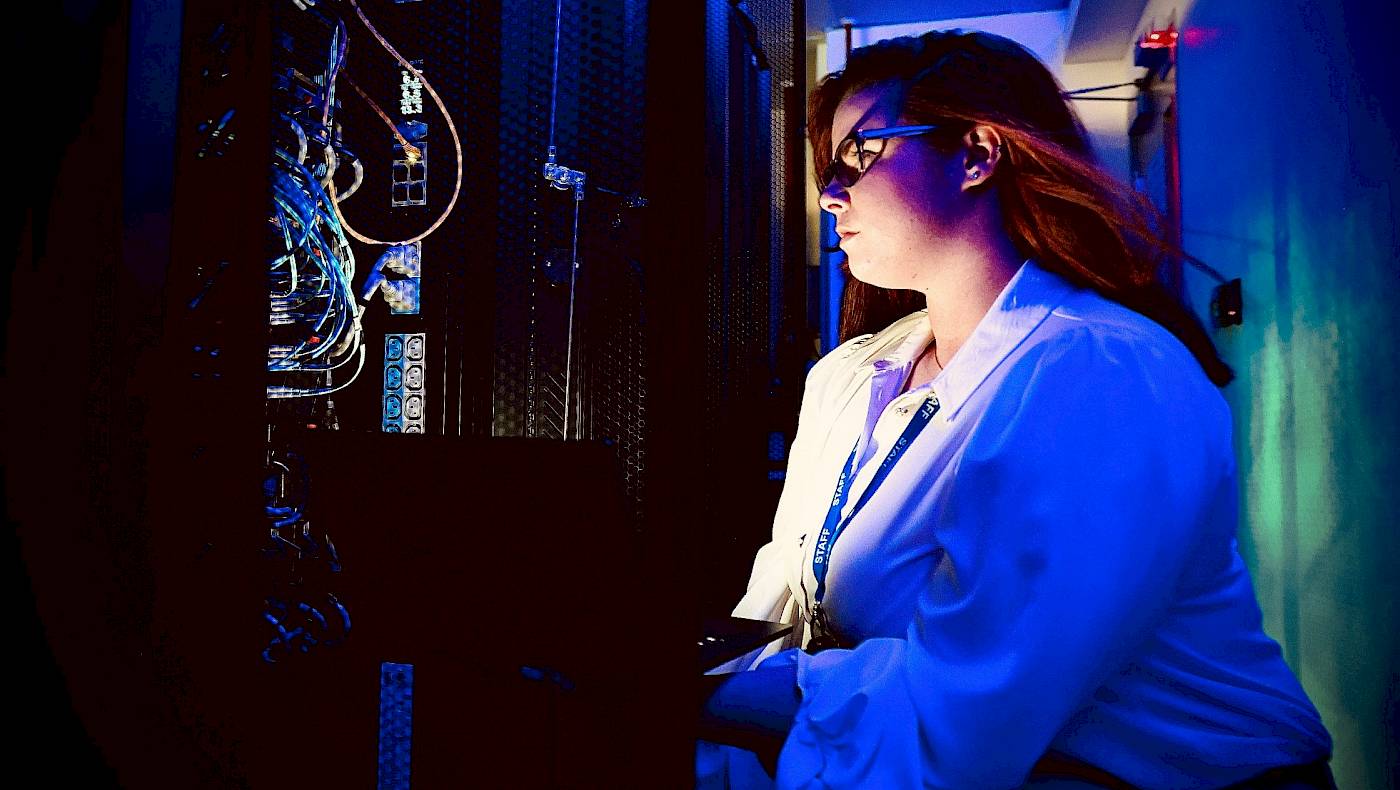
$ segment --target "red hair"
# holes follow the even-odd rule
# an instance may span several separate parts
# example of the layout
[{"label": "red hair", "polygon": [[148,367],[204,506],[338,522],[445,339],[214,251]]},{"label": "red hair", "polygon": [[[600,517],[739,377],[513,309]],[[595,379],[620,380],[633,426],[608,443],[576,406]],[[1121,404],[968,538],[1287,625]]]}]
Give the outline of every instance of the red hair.
[{"label": "red hair", "polygon": [[[951,31],[891,39],[853,50],[845,68],[822,79],[809,97],[807,127],[818,169],[832,158],[831,128],[836,108],[846,96],[872,85],[889,82],[904,86],[900,123],[949,123],[960,135],[978,124],[993,127],[1003,138],[1003,156],[990,181],[995,184],[1006,231],[1020,253],[1079,286],[1089,288],[1153,320],[1172,332],[1192,353],[1212,382],[1222,387],[1235,377],[1196,315],[1162,282],[1161,263],[1186,254],[1161,236],[1161,216],[1146,198],[1094,163],[1086,132],[1053,76],[1036,57],[1015,42],[992,34]],[[849,278],[843,298],[839,332],[841,340],[881,329],[925,305],[919,292],[883,289]],[[934,135],[933,144],[947,147],[950,141]]]}]

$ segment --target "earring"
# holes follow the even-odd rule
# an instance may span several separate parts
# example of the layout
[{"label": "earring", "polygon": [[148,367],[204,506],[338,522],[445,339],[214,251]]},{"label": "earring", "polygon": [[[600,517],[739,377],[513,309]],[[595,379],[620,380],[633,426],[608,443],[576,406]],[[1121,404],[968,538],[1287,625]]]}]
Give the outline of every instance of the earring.
[{"label": "earring", "polygon": [[975,170],[971,172],[970,176],[972,179],[976,179],[980,177],[980,172]]}]

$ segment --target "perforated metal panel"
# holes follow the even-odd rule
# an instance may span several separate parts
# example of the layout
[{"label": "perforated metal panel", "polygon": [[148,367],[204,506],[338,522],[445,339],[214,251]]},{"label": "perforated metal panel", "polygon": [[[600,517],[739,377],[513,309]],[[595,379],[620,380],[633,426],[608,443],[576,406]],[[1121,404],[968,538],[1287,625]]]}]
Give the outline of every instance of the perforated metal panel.
[{"label": "perforated metal panel", "polygon": [[715,613],[726,609],[742,586],[753,550],[766,540],[784,471],[785,447],[794,433],[806,354],[801,351],[806,332],[792,322],[802,319],[802,266],[800,212],[793,195],[800,195],[800,147],[795,141],[800,115],[800,87],[794,82],[795,16],[791,3],[711,0],[707,4],[706,103],[712,125],[707,131],[707,160],[714,181],[707,195],[706,345],[705,435],[712,438],[704,462],[707,480],[728,493],[713,520],[724,528],[711,539],[718,547],[700,560],[708,589],[702,590],[703,605]]},{"label": "perforated metal panel", "polygon": [[[584,198],[577,206],[572,192],[553,188],[541,175],[550,138],[550,108],[554,63],[555,2],[532,0],[514,5],[502,26],[503,49],[511,53],[502,70],[500,142],[501,173],[499,203],[500,251],[497,272],[492,434],[615,441],[625,462],[627,494],[640,502],[646,389],[640,227],[646,212],[635,199],[641,178],[644,78],[644,3],[615,0],[565,0],[562,10],[554,141],[560,164],[587,174]],[[570,289],[576,207],[578,264]]]},{"label": "perforated metal panel", "polygon": [[800,393],[800,381],[787,381],[805,369],[804,362],[809,353],[803,303],[805,284],[805,227],[804,223],[805,175],[804,151],[805,85],[803,76],[801,4],[766,1],[743,3],[755,23],[770,72],[767,88],[770,96],[769,172],[770,280],[770,350],[775,379],[783,379],[776,407],[780,412],[793,404]]},{"label": "perforated metal panel", "polygon": [[[801,90],[794,77],[795,16],[791,4],[775,2],[731,2],[712,0],[708,6],[707,104],[715,121],[706,154],[721,188],[709,197],[711,265],[706,282],[710,318],[707,364],[718,373],[709,401],[711,417],[718,423],[732,418],[728,404],[736,400],[748,404],[748,414],[769,412],[769,394],[789,378],[781,353],[798,332],[789,325],[794,312],[789,309],[801,281],[800,236],[791,232],[797,205],[788,206],[794,192],[800,194],[800,167],[794,167],[800,107],[795,101]],[[753,438],[755,455],[762,458],[762,430]]]}]

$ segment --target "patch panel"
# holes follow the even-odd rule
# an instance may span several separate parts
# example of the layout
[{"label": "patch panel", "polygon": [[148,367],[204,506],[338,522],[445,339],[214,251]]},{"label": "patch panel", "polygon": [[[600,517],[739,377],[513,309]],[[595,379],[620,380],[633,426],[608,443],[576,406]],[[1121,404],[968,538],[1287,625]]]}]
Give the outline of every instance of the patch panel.
[{"label": "patch panel", "polygon": [[397,153],[392,165],[391,207],[420,206],[426,205],[427,157],[427,142],[418,142],[414,144],[418,151],[418,156],[406,154],[400,144],[395,146]]}]

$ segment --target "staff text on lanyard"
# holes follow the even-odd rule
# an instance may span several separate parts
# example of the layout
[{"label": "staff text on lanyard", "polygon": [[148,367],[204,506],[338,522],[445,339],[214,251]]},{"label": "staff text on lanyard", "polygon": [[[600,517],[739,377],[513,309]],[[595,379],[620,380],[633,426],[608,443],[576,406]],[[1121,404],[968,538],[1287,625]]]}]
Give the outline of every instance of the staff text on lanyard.
[{"label": "staff text on lanyard", "polygon": [[839,478],[833,498],[814,549],[812,561],[812,569],[817,585],[814,597],[815,603],[819,605],[823,599],[830,554],[836,540],[881,484],[912,442],[929,423],[939,410],[940,404],[935,394],[930,392],[911,421],[888,452],[866,488],[847,517],[842,520],[841,515],[847,500],[855,466],[857,448],[853,449]]}]

